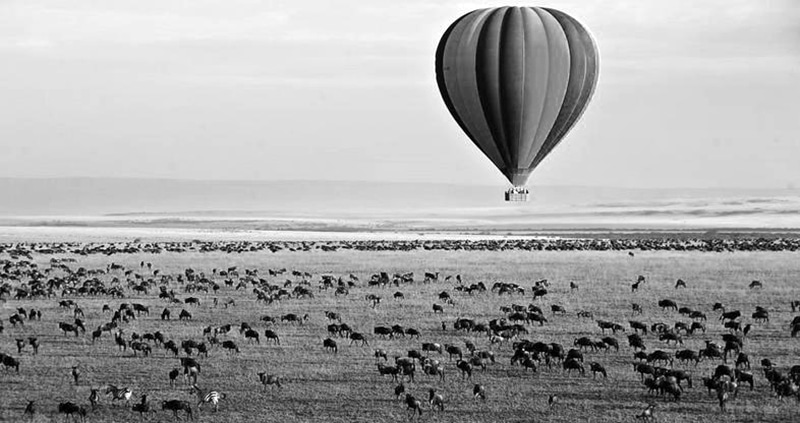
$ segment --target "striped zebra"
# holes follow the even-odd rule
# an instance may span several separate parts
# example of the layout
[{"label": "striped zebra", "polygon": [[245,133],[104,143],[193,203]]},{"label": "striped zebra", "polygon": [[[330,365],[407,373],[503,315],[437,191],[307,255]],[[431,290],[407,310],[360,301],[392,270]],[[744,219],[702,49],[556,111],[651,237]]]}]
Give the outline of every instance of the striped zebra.
[{"label": "striped zebra", "polygon": [[122,400],[126,401],[126,406],[128,406],[132,395],[132,390],[127,387],[123,388],[119,388],[114,385],[109,385],[105,393],[112,396],[112,402]]},{"label": "striped zebra", "polygon": [[214,408],[214,412],[218,412],[218,405],[219,401],[226,398],[226,394],[213,390],[206,392],[201,389],[195,384],[193,384],[190,389],[190,391],[196,394],[198,399],[198,411],[204,403],[211,403]]}]

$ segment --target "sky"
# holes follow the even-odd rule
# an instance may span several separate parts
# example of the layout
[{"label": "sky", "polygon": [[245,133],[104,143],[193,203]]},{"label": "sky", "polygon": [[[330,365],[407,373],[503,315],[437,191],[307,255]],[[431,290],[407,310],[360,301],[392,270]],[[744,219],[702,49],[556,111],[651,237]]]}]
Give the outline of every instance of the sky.
[{"label": "sky", "polygon": [[476,8],[506,5],[538,5],[558,8],[581,21],[593,34],[600,52],[600,75],[594,98],[580,122],[532,175],[529,185],[571,185],[640,188],[800,188],[800,0],[631,0],[518,2],[514,1],[398,0],[218,0],[0,0],[0,177],[112,177],[231,180],[349,180],[504,185],[506,180],[460,131],[443,104],[435,82],[434,53],[441,34],[458,17]]}]

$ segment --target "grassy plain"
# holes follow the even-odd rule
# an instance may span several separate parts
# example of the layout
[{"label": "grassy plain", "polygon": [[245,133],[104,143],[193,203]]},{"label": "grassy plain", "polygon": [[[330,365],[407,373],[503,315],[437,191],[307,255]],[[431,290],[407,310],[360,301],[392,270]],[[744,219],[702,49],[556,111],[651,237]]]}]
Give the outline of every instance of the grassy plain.
[{"label": "grassy plain", "polygon": [[[235,308],[212,308],[212,294],[198,294],[202,301],[191,322],[161,321],[158,314],[165,305],[153,294],[116,300],[105,298],[75,298],[86,312],[87,330],[111,319],[100,307],[133,301],[151,305],[152,313],[125,326],[126,333],[161,331],[171,340],[202,339],[202,327],[247,321],[263,334],[266,325],[258,319],[266,314],[276,317],[289,312],[311,315],[306,325],[277,324],[274,329],[281,335],[281,346],[249,344],[236,333],[226,336],[239,344],[242,353],[233,357],[215,348],[202,363],[199,386],[228,394],[216,415],[205,405],[197,421],[243,422],[258,421],[293,422],[391,422],[408,420],[404,404],[393,397],[394,382],[377,374],[372,348],[384,348],[392,355],[402,355],[426,341],[461,345],[469,338],[481,349],[493,348],[499,359],[485,371],[476,370],[472,381],[462,381],[453,364],[443,355],[447,380],[443,383],[418,373],[416,383],[406,383],[407,391],[425,399],[430,386],[445,396],[445,412],[432,412],[426,407],[420,421],[441,422],[631,422],[648,402],[657,402],[659,422],[796,422],[799,404],[792,399],[782,403],[772,395],[757,362],[766,356],[783,368],[800,363],[800,338],[789,338],[788,323],[792,316],[788,301],[800,298],[800,262],[798,253],[713,253],[637,252],[634,258],[623,252],[471,252],[435,251],[392,252],[320,251],[305,252],[144,254],[78,257],[77,265],[95,269],[116,261],[140,272],[139,261],[150,262],[163,273],[178,273],[189,267],[211,274],[211,268],[257,268],[264,277],[268,268],[284,267],[313,273],[315,287],[320,274],[356,275],[363,281],[348,296],[334,297],[333,291],[322,291],[313,299],[293,299],[267,306],[255,302],[254,294],[224,286],[217,297],[235,299]],[[455,291],[451,283],[420,284],[424,271],[439,271],[442,275],[461,274],[465,283],[502,281],[521,283],[528,291],[534,280],[546,278],[553,284],[548,295],[537,303],[547,310],[548,325],[530,327],[529,339],[570,345],[577,336],[601,337],[595,321],[576,318],[577,310],[593,311],[595,317],[628,325],[631,301],[644,305],[644,315],[636,318],[649,324],[660,321],[671,324],[685,318],[658,308],[655,303],[664,297],[709,314],[709,332],[686,338],[686,348],[701,349],[705,339],[719,340],[723,330],[710,306],[719,300],[730,309],[741,309],[747,322],[757,304],[771,309],[771,323],[756,325],[745,346],[757,377],[755,391],[743,390],[724,416],[699,382],[720,362],[702,362],[694,371],[695,386],[677,403],[649,396],[632,369],[632,354],[623,334],[616,335],[622,346],[620,352],[588,353],[587,360],[604,364],[609,372],[608,380],[577,376],[544,367],[535,374],[510,365],[511,345],[489,347],[488,339],[453,331],[452,324],[459,316],[485,321],[502,316],[499,306],[531,303],[531,296],[499,296],[490,292],[470,296]],[[59,400],[88,404],[89,388],[113,384],[132,387],[136,399],[145,392],[159,412],[146,416],[143,421],[174,421],[171,414],[160,410],[161,399],[192,399],[185,384],[170,388],[167,374],[179,361],[157,348],[149,359],[118,351],[108,333],[93,346],[89,335],[63,336],[56,323],[71,320],[71,313],[58,308],[58,299],[0,302],[0,312],[6,327],[0,338],[0,350],[21,359],[20,373],[0,370],[0,421],[20,421],[27,400],[37,400],[37,421],[64,420],[54,412]],[[342,338],[338,355],[323,352],[322,341],[327,336],[324,310],[340,312],[344,322],[369,335],[370,347],[351,346]],[[139,416],[104,397],[99,411],[89,413],[89,422],[140,422]],[[414,272],[418,283],[383,289],[365,286],[370,274],[378,272]],[[402,339],[382,340],[371,335],[373,326],[394,324],[417,328],[422,332],[421,340]],[[13,329],[6,320],[18,306],[43,310],[43,319]],[[255,374],[261,370],[287,378],[285,387],[263,392]],[[30,347],[18,355],[13,339],[37,335],[42,344],[39,355],[32,357]],[[434,315],[430,307],[443,289],[454,295],[455,307],[446,306],[444,315]],[[471,397],[472,382],[486,385],[489,399],[484,404]],[[649,278],[637,294],[630,293],[630,284],[639,273]],[[677,350],[648,335],[645,339],[649,349]],[[84,371],[79,386],[73,386],[69,369],[76,364]],[[385,298],[374,311],[363,297],[373,292]],[[549,305],[560,304],[568,310],[567,316],[550,316]],[[549,394],[557,394],[561,404],[551,410],[546,406]],[[746,285],[755,278],[764,282],[764,289],[750,291]],[[677,277],[686,280],[689,289],[673,290]],[[390,299],[397,289],[406,294],[403,302]],[[569,293],[569,280],[580,284],[579,292]],[[51,256],[34,257],[43,267]],[[182,307],[170,306],[175,318]],[[448,331],[440,329],[443,320],[448,323]],[[189,297],[176,285],[181,298]]]}]

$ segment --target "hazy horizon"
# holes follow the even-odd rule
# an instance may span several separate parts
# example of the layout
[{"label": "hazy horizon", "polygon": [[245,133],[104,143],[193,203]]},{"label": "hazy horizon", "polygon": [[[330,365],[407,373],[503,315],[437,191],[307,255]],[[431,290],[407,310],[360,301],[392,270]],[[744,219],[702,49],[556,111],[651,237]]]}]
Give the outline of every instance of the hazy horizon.
[{"label": "hazy horizon", "polygon": [[565,186],[532,186],[530,203],[510,204],[503,202],[502,187],[425,183],[398,183],[319,181],[250,181],[246,182],[105,178],[16,179],[0,178],[0,198],[16,199],[0,203],[0,226],[161,227],[185,227],[274,230],[368,231],[377,230],[490,230],[530,230],[540,228],[800,228],[800,191],[780,189],[640,189]]}]

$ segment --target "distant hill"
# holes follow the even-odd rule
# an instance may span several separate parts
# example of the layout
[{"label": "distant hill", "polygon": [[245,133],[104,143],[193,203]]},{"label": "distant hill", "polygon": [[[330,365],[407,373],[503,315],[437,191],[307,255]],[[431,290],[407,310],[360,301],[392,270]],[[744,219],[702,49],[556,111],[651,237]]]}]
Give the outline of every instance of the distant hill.
[{"label": "distant hill", "polygon": [[698,227],[734,226],[741,227],[800,227],[800,198],[795,190],[716,189],[638,189],[538,186],[531,187],[531,203],[509,204],[502,200],[504,187],[434,184],[319,181],[212,181],[86,178],[46,179],[22,179],[0,178],[0,216],[9,217],[27,216],[89,217],[103,216],[107,219],[158,219],[162,224],[171,225],[175,217],[203,220],[224,220],[236,217],[265,221],[271,219],[339,220],[336,225],[347,225],[354,222],[371,227],[382,224],[394,227],[416,228],[449,227],[482,229],[570,226],[590,227],[597,226]]}]

